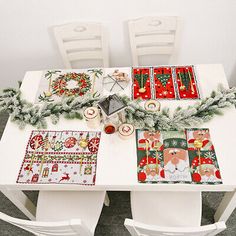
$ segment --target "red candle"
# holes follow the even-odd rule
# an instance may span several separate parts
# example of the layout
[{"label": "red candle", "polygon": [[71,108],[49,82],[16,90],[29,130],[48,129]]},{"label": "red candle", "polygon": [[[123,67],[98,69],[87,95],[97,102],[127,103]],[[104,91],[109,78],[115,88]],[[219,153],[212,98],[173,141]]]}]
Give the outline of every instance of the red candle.
[{"label": "red candle", "polygon": [[116,131],[116,127],[112,124],[107,124],[106,126],[105,124],[104,130],[106,134],[112,134]]}]

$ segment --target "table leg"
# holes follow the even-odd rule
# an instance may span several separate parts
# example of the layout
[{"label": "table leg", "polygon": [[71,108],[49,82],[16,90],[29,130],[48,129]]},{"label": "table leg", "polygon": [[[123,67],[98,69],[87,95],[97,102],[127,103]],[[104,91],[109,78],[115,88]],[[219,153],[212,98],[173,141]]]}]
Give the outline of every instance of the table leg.
[{"label": "table leg", "polygon": [[224,221],[226,222],[229,217],[236,207],[236,191],[232,191],[234,192],[226,192],[216,212],[214,216],[215,221]]},{"label": "table leg", "polygon": [[109,206],[110,204],[110,200],[108,195],[106,191],[106,193],[104,203],[105,206]]},{"label": "table leg", "polygon": [[36,208],[35,206],[30,200],[22,191],[18,190],[11,190],[4,188],[1,187],[1,190],[0,190],[15,206],[21,211],[31,220],[36,220]]}]

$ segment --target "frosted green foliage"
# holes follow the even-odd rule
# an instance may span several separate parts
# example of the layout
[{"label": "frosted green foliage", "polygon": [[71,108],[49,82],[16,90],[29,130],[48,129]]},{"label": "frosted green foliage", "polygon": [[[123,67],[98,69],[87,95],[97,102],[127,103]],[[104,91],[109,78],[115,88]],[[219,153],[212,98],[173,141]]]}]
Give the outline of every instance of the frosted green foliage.
[{"label": "frosted green foliage", "polygon": [[[125,96],[120,97],[127,106],[125,110],[127,122],[133,124],[137,128],[153,130],[182,130],[188,127],[195,127],[212,119],[214,116],[223,114],[223,109],[236,105],[236,88],[225,89],[220,85],[218,90],[212,92],[210,97],[204,99],[185,109],[178,107],[172,114],[168,107],[164,107],[160,112],[154,112],[146,111],[140,104],[140,100],[132,101],[129,97]],[[52,123],[57,124],[61,115],[68,119],[83,119],[82,112],[86,107],[95,106],[100,98],[99,94],[87,94],[82,97],[65,97],[59,102],[49,103],[45,102],[41,105],[34,105],[26,101],[21,99],[21,94],[20,89],[8,88],[10,89],[4,89],[0,95],[0,112],[8,112],[11,116],[11,121],[15,122],[22,130],[27,124],[37,127],[39,129],[47,127],[46,117],[50,117]]]}]

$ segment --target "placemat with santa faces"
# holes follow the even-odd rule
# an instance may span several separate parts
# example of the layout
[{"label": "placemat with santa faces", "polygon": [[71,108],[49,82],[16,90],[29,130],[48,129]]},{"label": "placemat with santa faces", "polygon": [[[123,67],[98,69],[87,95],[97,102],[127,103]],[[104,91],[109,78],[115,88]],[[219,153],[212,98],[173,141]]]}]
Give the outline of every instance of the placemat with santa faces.
[{"label": "placemat with santa faces", "polygon": [[200,95],[199,91],[198,84],[194,69],[194,66],[163,66],[161,67],[137,67],[132,69],[132,82],[133,80],[132,89],[132,98],[136,99],[140,98],[144,100],[153,99],[200,99]]},{"label": "placemat with santa faces", "polygon": [[95,185],[97,156],[100,142],[101,132],[92,131],[60,131],[36,130],[32,132],[27,145],[25,155],[17,180],[18,183],[28,183],[47,184],[51,183],[56,184],[68,184]]},{"label": "placemat with santa faces", "polygon": [[184,131],[148,131],[136,130],[137,160],[137,169],[138,181],[141,183],[178,183],[201,184],[222,184],[219,167],[217,160],[215,151],[210,136],[209,129],[187,129]]}]

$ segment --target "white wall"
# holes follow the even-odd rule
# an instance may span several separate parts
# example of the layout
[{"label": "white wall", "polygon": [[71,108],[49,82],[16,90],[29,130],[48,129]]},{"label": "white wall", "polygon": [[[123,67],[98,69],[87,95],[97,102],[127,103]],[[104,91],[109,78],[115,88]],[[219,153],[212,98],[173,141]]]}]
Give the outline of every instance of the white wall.
[{"label": "white wall", "polygon": [[61,24],[73,21],[98,21],[104,23],[110,33],[110,60],[111,66],[127,66],[131,65],[131,59],[128,41],[127,26],[124,22],[129,19],[147,15],[156,15],[161,14],[182,16],[184,21],[179,59],[179,64],[190,63],[196,64],[203,63],[222,63],[225,68],[226,74],[231,85],[236,85],[236,28],[235,24],[236,20],[236,0],[115,0],[15,0],[0,0],[0,88],[8,86],[16,86],[16,81],[21,80],[26,70],[38,70],[62,67],[62,63],[53,40],[52,34],[49,27],[54,25]]}]

